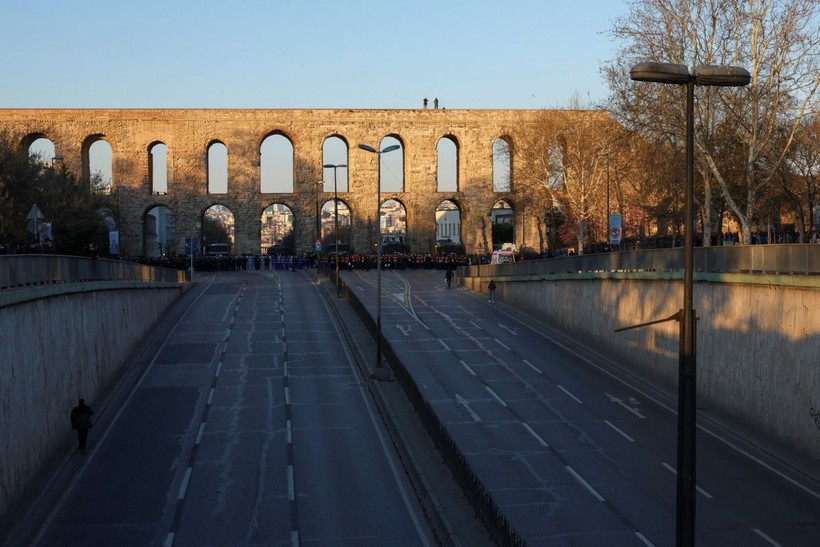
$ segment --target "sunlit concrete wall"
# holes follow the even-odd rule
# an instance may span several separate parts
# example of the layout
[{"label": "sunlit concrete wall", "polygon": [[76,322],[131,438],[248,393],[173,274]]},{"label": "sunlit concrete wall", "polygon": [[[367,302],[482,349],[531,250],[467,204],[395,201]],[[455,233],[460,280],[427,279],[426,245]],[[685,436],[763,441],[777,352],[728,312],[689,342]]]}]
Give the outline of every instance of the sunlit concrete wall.
[{"label": "sunlit concrete wall", "polygon": [[[70,426],[69,412],[81,396],[93,407],[98,397],[121,373],[125,362],[167,308],[183,291],[181,284],[167,284],[167,288],[123,289],[93,290],[80,284],[34,288],[23,291],[5,291],[2,297],[16,293],[15,303],[0,302],[0,445],[0,523],[6,518],[15,501],[38,472],[70,440],[77,443]],[[21,293],[30,294],[34,299],[20,298]]]},{"label": "sunlit concrete wall", "polygon": [[[754,275],[727,274],[719,276],[720,282],[696,282],[694,292],[697,326],[697,362],[698,410],[719,418],[724,422],[767,439],[770,447],[782,447],[786,452],[809,464],[815,477],[820,479],[820,280],[794,275],[795,285],[789,285],[790,276],[770,276],[771,283],[750,283]],[[498,299],[572,334],[614,361],[676,393],[679,351],[679,322],[672,321],[616,333],[614,329],[670,317],[679,311],[683,303],[683,284],[678,280],[580,279],[562,279],[530,281],[496,278]],[[487,280],[471,278],[464,281],[466,285],[476,289],[485,288]]]}]

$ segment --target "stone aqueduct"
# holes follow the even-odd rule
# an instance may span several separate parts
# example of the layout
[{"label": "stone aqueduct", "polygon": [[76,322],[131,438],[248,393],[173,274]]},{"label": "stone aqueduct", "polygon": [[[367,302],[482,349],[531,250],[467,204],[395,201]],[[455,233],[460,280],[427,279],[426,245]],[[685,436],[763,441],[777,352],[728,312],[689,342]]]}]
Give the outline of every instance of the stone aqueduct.
[{"label": "stone aqueduct", "polygon": [[[347,143],[348,191],[339,195],[351,212],[352,247],[357,250],[367,249],[375,239],[375,225],[378,156],[358,148],[359,143],[377,147],[387,135],[399,140],[404,152],[404,191],[380,193],[382,202],[394,198],[406,208],[406,242],[414,252],[433,251],[436,235],[435,209],[444,200],[451,200],[460,210],[461,240],[468,252],[491,248],[490,210],[501,199],[512,207],[516,243],[544,248],[543,227],[536,218],[544,215],[517,205],[527,202],[525,189],[516,184],[516,165],[511,161],[509,192],[493,191],[493,142],[500,137],[514,148],[517,129],[545,112],[536,110],[460,110],[414,109],[401,110],[345,109],[1,109],[0,126],[22,136],[24,147],[44,136],[54,143],[55,155],[61,157],[67,170],[89,177],[89,149],[97,140],[105,140],[112,148],[112,186],[118,194],[121,251],[125,256],[142,254],[145,214],[155,206],[166,206],[174,213],[177,249],[183,249],[185,236],[196,234],[204,211],[215,204],[226,206],[234,215],[235,253],[259,253],[262,211],[273,203],[283,203],[292,210],[296,252],[312,250],[315,237],[317,182],[323,178],[323,142],[333,136]],[[283,135],[293,144],[293,193],[263,193],[260,188],[260,145],[269,135]],[[444,136],[454,141],[457,152],[457,191],[437,192],[437,143]],[[228,153],[228,193],[208,193],[208,147],[216,141],[226,145]],[[150,147],[158,142],[167,145],[167,194],[158,195],[152,191]],[[573,116],[606,116],[599,111],[577,111]],[[333,193],[324,192],[322,199],[333,200]]]}]

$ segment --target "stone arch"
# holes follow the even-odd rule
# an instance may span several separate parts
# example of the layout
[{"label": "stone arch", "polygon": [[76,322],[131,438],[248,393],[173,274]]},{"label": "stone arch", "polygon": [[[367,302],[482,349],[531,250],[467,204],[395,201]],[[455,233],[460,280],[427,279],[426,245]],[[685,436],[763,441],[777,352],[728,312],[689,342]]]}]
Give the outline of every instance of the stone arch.
[{"label": "stone arch", "polygon": [[[334,134],[326,136],[322,143],[322,165],[342,165],[349,166],[349,144],[346,138],[338,134]],[[328,192],[333,192],[335,188],[339,192],[349,192],[349,167],[339,167],[335,169],[329,169],[323,170],[323,191]]]},{"label": "stone arch", "polygon": [[92,189],[99,190],[110,191],[114,184],[112,168],[113,164],[113,147],[108,141],[106,135],[100,133],[89,135],[83,142],[81,150],[82,152],[82,170],[83,180],[87,181],[92,187]]},{"label": "stone arch", "polygon": [[203,248],[212,243],[229,243],[232,250],[236,248],[235,234],[236,218],[234,212],[227,206],[221,203],[216,202],[203,210],[201,215],[200,244]]},{"label": "stone arch", "polygon": [[150,257],[154,257],[177,254],[176,243],[176,216],[171,208],[163,204],[157,204],[145,210],[142,216],[143,224],[143,246],[142,255]]},{"label": "stone arch", "polygon": [[438,205],[435,210],[436,230],[436,246],[453,245],[462,245],[461,230],[461,208],[457,201],[453,199],[444,199]]},{"label": "stone arch", "polygon": [[437,154],[437,192],[459,192],[459,148],[457,138],[451,135],[444,135],[438,140],[436,148]]},{"label": "stone arch", "polygon": [[[321,213],[320,240],[323,248],[326,249],[333,245],[337,226],[334,217],[337,209],[334,205],[334,199],[331,197],[322,204],[321,209]],[[338,198],[338,241],[352,248],[353,228],[353,218],[352,211],[348,203],[344,199]]]},{"label": "stone arch", "polygon": [[56,151],[56,145],[52,140],[42,133],[32,133],[25,136],[21,140],[21,148],[27,152],[29,157],[36,156],[39,162],[46,166],[51,166],[57,158]]},{"label": "stone arch", "polygon": [[277,130],[269,133],[263,138],[259,146],[260,160],[260,193],[294,193],[295,149],[292,139],[283,131]]},{"label": "stone arch", "polygon": [[400,145],[399,149],[381,155],[380,162],[380,170],[381,192],[386,193],[401,193],[405,191],[405,144],[400,136],[396,134],[389,134],[381,139],[378,150],[382,150],[389,146],[396,145]]},{"label": "stone arch", "polygon": [[512,144],[509,136],[500,136],[493,140],[492,147],[492,155],[493,191],[499,193],[512,192]]},{"label": "stone arch", "polygon": [[266,255],[272,246],[287,248],[289,254],[294,254],[294,226],[295,222],[294,211],[288,204],[276,201],[267,206],[262,212],[260,220],[260,252]]},{"label": "stone arch", "polygon": [[153,141],[148,146],[149,174],[149,182],[150,192],[155,195],[163,195],[167,194],[168,188],[168,176],[167,163],[168,147],[163,141]]},{"label": "stone arch", "polygon": [[408,210],[405,204],[400,200],[394,197],[388,197],[382,200],[380,207],[380,216],[378,224],[381,238],[387,250],[388,244],[405,245],[407,241],[408,228],[407,223],[407,218]]},{"label": "stone arch", "polygon": [[207,163],[208,167],[206,181],[208,194],[228,194],[228,149],[224,142],[215,139],[209,142],[206,149]]},{"label": "stone arch", "polygon": [[494,249],[501,248],[502,244],[509,243],[515,244],[515,211],[511,202],[507,199],[502,199],[495,202],[490,212],[492,243]]}]

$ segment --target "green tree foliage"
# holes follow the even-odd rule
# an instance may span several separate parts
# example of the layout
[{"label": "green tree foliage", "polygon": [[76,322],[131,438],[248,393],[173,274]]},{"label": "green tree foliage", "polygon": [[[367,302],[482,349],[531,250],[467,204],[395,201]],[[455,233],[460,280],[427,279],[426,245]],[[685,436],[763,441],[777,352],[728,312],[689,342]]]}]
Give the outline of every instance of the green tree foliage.
[{"label": "green tree foliage", "polygon": [[22,143],[22,139],[8,132],[2,132],[0,136],[0,242],[21,249],[30,249],[36,245],[35,236],[29,229],[26,217],[33,205],[37,205],[43,216],[43,222],[51,223],[53,248],[61,254],[83,254],[92,241],[101,249],[107,249],[109,227],[104,220],[116,217],[117,208],[116,197],[110,193],[92,191],[92,181],[83,182],[61,164],[54,166],[45,163],[36,156],[31,156]]}]

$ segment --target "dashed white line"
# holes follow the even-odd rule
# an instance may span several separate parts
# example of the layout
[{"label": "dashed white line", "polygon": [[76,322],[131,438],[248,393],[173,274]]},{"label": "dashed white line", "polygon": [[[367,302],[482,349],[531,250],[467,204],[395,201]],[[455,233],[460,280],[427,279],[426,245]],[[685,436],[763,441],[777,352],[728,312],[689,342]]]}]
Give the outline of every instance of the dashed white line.
[{"label": "dashed white line", "polygon": [[548,443],[525,422],[521,422],[523,427],[543,446],[547,449],[549,447]]},{"label": "dashed white line", "polygon": [[173,532],[169,532],[164,543],[164,547],[172,547],[174,541],[175,533]]},{"label": "dashed white line", "polygon": [[[700,487],[696,485],[696,491],[705,497],[709,499],[713,499],[713,496],[704,490]],[[675,468],[665,462],[662,462],[662,465],[675,475],[677,475],[677,472]]]},{"label": "dashed white line", "polygon": [[781,544],[780,544],[760,530],[756,528],[752,530],[765,540],[767,541],[774,546],[778,547],[782,547]]},{"label": "dashed white line", "polygon": [[290,398],[289,387],[285,387],[284,390],[284,394],[285,404],[290,404]]},{"label": "dashed white line", "polygon": [[292,424],[291,420],[287,420],[286,423],[286,442],[289,444],[293,443],[292,442]]},{"label": "dashed white line", "polygon": [[510,348],[500,341],[501,340],[495,339],[496,342],[505,349],[508,350],[510,350]]},{"label": "dashed white line", "polygon": [[604,422],[618,433],[628,440],[630,442],[635,442],[633,438],[621,430],[613,424],[607,420],[604,420]]},{"label": "dashed white line", "polygon": [[606,500],[585,480],[570,466],[566,466],[567,471],[593,495],[598,501],[603,502]]},{"label": "dashed white line", "polygon": [[476,374],[470,366],[466,364],[467,363],[462,360],[460,360],[460,362],[463,366],[472,376],[476,376]]},{"label": "dashed white line", "polygon": [[450,351],[451,350],[443,340],[439,339],[438,340],[439,342],[445,349],[446,350]]},{"label": "dashed white line", "polygon": [[293,465],[288,465],[287,471],[288,489],[288,494],[290,502],[295,500],[295,491],[294,474],[294,470]]},{"label": "dashed white line", "polygon": [[650,547],[654,547],[654,544],[649,541],[642,533],[636,531],[635,534],[644,544]]},{"label": "dashed white line", "polygon": [[532,368],[532,369],[540,374],[541,372],[540,370],[526,360],[522,360],[525,364]]},{"label": "dashed white line", "polygon": [[186,470],[182,483],[179,490],[178,496],[178,500],[184,499],[186,494],[192,471],[192,467],[189,466]]},{"label": "dashed white line", "polygon": [[222,364],[223,364],[221,360],[218,364],[218,365],[215,372],[215,378],[219,378],[221,372]]},{"label": "dashed white line", "polygon": [[207,401],[207,405],[210,405],[212,402],[215,390],[215,388],[211,387],[209,393]]},{"label": "dashed white line", "polygon": [[196,438],[195,443],[198,446],[201,442],[205,427],[205,422],[201,422]]},{"label": "dashed white line", "polygon": [[582,404],[582,401],[577,397],[561,385],[557,385],[558,388],[571,398],[577,402],[577,403]]},{"label": "dashed white line", "polygon": [[506,407],[508,406],[506,402],[501,399],[489,386],[485,386],[485,388],[491,396],[497,400],[502,406]]}]

